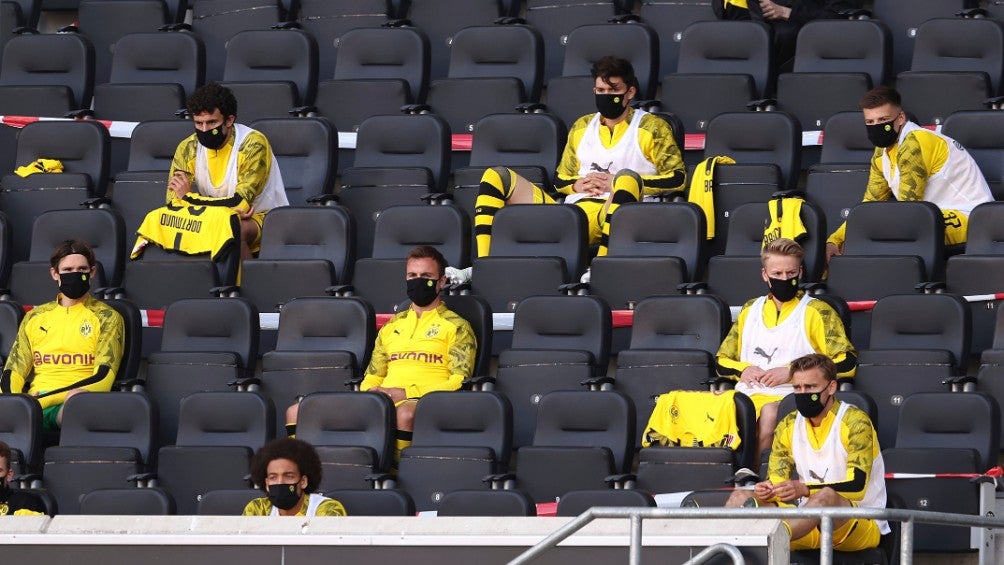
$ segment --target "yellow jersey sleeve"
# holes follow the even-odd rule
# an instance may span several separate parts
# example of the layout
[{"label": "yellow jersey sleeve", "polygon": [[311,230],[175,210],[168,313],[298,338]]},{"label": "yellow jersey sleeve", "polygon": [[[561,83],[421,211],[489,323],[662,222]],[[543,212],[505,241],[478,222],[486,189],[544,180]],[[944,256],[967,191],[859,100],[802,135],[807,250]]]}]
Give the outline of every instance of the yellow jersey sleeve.
[{"label": "yellow jersey sleeve", "polygon": [[813,300],[808,303],[805,321],[807,335],[814,350],[831,358],[836,365],[838,378],[853,377],[856,372],[856,352],[847,335],[842,321],[837,312],[828,304],[820,300]]},{"label": "yellow jersey sleeve", "polygon": [[740,360],[740,353],[742,349],[741,338],[743,330],[750,308],[757,299],[753,298],[744,304],[736,320],[725,339],[720,346],[716,356],[717,372],[719,376],[737,381],[745,368],[751,365],[751,363]]},{"label": "yellow jersey sleeve", "polygon": [[329,499],[320,503],[317,508],[315,514],[317,516],[334,516],[339,517],[348,515],[344,507],[338,500]]}]

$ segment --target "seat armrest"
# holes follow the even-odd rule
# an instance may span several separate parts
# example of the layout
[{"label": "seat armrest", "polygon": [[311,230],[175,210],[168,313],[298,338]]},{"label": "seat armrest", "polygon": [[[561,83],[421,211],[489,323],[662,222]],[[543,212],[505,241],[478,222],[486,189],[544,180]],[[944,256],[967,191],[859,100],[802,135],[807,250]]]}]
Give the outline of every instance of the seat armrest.
[{"label": "seat armrest", "polygon": [[777,100],[772,98],[764,98],[751,101],[746,104],[747,109],[754,111],[775,111],[777,108]]},{"label": "seat armrest", "polygon": [[707,284],[703,282],[691,282],[689,283],[684,283],[677,285],[677,290],[682,294],[703,294],[707,289]]}]

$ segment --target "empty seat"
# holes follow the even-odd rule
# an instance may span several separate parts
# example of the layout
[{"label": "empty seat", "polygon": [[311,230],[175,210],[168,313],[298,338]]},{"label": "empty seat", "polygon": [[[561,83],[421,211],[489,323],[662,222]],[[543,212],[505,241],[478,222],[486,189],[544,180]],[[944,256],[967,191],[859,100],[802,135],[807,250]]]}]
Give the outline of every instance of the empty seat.
[{"label": "empty seat", "polygon": [[193,0],[192,9],[192,29],[206,44],[206,81],[220,80],[223,76],[226,44],[233,36],[242,31],[267,29],[281,21],[281,8],[277,0]]},{"label": "empty seat", "polygon": [[9,468],[14,470],[15,476],[39,470],[42,455],[41,432],[42,412],[37,400],[23,394],[9,395],[9,394],[0,395],[0,440],[9,445],[12,450],[12,460],[8,462]]},{"label": "empty seat", "polygon": [[211,515],[234,516],[242,515],[244,509],[251,500],[262,497],[263,491],[256,489],[245,488],[241,489],[228,489],[214,490],[203,493],[199,499],[198,506],[196,511],[197,515]]},{"label": "empty seat", "polygon": [[394,6],[386,0],[357,0],[333,2],[329,0],[299,0],[300,7],[298,20],[303,28],[315,37],[319,48],[319,76],[323,78],[331,77],[335,67],[336,53],[343,45],[341,40],[346,33],[355,28],[377,28],[390,17],[399,17],[396,13],[388,13]]},{"label": "empty seat", "polygon": [[566,492],[558,502],[556,514],[560,516],[570,517],[577,516],[595,507],[655,507],[656,503],[652,495],[636,490],[614,489],[606,489],[602,490],[579,490]]},{"label": "empty seat", "polygon": [[301,206],[306,204],[310,198],[333,193],[338,169],[338,141],[337,132],[328,120],[321,118],[275,118],[255,121],[249,125],[267,138],[280,169],[288,202],[292,206]]},{"label": "empty seat", "polygon": [[354,489],[341,488],[327,491],[325,495],[342,503],[348,516],[414,516],[416,511],[414,502],[406,492],[393,489]]},{"label": "empty seat", "polygon": [[523,492],[515,489],[508,490],[455,490],[444,494],[437,511],[437,516],[536,516],[536,507],[532,500]]},{"label": "empty seat", "polygon": [[909,69],[918,33],[918,28],[925,22],[933,18],[949,18],[966,8],[974,7],[972,0],[880,0],[873,5],[873,16],[884,23],[890,28],[893,42],[893,74]]},{"label": "empty seat", "polygon": [[528,0],[526,6],[526,21],[541,32],[545,43],[545,65],[544,78],[547,82],[553,77],[559,75],[563,59],[567,37],[575,28],[587,24],[603,23],[617,14],[618,6],[614,0],[601,0],[589,3],[583,3],[571,0]]},{"label": "empty seat", "polygon": [[654,0],[642,1],[639,10],[639,15],[642,21],[651,26],[658,35],[660,50],[659,58],[660,64],[658,77],[676,72],[681,40],[685,28],[692,23],[699,21],[715,19],[715,15],[711,7],[711,3],[703,0],[664,1]]},{"label": "empty seat", "polygon": [[447,69],[452,66],[453,49],[456,49],[458,37],[463,29],[475,26],[491,25],[500,15],[500,3],[496,0],[412,0],[403,4],[409,7],[407,14],[401,14],[429,36],[431,49],[431,74],[435,79],[447,76]]},{"label": "empty seat", "polygon": [[95,50],[94,80],[96,85],[108,82],[113,54],[118,48],[117,41],[126,34],[134,32],[153,32],[168,22],[167,8],[162,0],[130,0],[125,2],[118,0],[81,0],[77,9],[77,29],[93,43]]},{"label": "empty seat", "polygon": [[300,30],[286,29],[282,30],[248,30],[239,32],[226,42],[226,58],[223,68],[223,82],[235,94],[242,120],[246,122],[267,118],[283,118],[292,108],[313,104],[318,77],[317,70],[317,46],[312,35]]},{"label": "empty seat", "polygon": [[[1004,235],[1001,231],[1004,226],[1004,203],[988,202],[975,207],[969,217],[968,237],[964,254],[954,255],[947,259],[945,272],[946,280],[945,291],[964,296],[996,293],[996,282],[1004,271]],[[995,324],[999,304],[998,300],[970,302],[973,323],[972,352],[981,352],[992,347]]]},{"label": "empty seat", "polygon": [[90,107],[94,82],[94,47],[86,37],[72,34],[46,34],[38,35],[26,34],[12,37],[4,47],[0,67],[0,106],[6,115],[45,116],[60,117],[69,111]]},{"label": "empty seat", "polygon": [[109,488],[93,490],[84,494],[80,498],[80,515],[86,515],[174,515],[176,510],[173,499],[164,491],[158,488]]}]

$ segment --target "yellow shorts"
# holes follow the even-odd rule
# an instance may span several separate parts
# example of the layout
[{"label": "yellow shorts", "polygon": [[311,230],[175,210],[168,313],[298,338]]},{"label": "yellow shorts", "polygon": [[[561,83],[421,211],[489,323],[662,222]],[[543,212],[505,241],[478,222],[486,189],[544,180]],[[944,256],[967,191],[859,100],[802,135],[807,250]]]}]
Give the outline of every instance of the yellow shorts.
[{"label": "yellow shorts", "polygon": [[[754,405],[757,419],[759,419],[764,405],[779,401],[784,397],[764,394],[754,394],[749,396]],[[778,420],[783,415],[778,414]]]},{"label": "yellow shorts", "polygon": [[261,238],[264,219],[267,212],[257,212],[251,216],[251,220],[255,222],[258,228],[258,233],[253,243],[250,247],[251,251],[256,253],[260,250]]},{"label": "yellow shorts", "polygon": [[[852,519],[833,531],[833,546],[835,550],[849,552],[862,550],[877,547],[882,536],[876,520],[864,519]],[[821,544],[821,530],[817,527],[801,538],[791,541],[790,550],[804,550],[819,549]],[[852,501],[852,506],[857,507],[856,503]],[[778,506],[791,506],[785,503]]]},{"label": "yellow shorts", "polygon": [[[603,227],[605,220],[604,208],[606,204],[606,198],[584,198],[573,203],[585,212],[588,223],[587,230],[589,245],[598,245],[601,240]],[[555,200],[541,188],[534,185],[533,198],[534,203],[552,204],[559,203]]]},{"label": "yellow shorts", "polygon": [[946,245],[953,245],[964,244],[967,240],[968,216],[955,210],[947,210],[942,210],[944,222],[944,237]]}]

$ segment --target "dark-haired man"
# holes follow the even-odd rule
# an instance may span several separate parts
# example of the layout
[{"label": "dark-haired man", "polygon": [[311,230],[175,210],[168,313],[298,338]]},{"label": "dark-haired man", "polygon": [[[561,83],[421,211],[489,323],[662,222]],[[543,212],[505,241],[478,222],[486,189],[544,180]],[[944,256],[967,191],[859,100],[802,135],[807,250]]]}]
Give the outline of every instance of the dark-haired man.
[{"label": "dark-haired man", "polygon": [[279,438],[268,443],[256,452],[251,463],[251,478],[264,492],[267,496],[251,500],[242,512],[246,516],[346,516],[346,510],[340,502],[316,493],[322,479],[322,466],[315,448],[307,442],[291,438]]},{"label": "dark-haired man", "polygon": [[[894,200],[903,201],[929,201],[941,209],[945,227],[944,236],[946,245],[964,244],[967,239],[968,216],[977,205],[994,200],[991,191],[976,162],[960,143],[942,134],[923,128],[908,120],[903,110],[900,94],[892,87],[880,86],[867,92],[860,102],[869,139],[876,147],[872,160],[869,178],[863,202]],[[827,259],[842,252],[846,227],[844,222],[827,240]]]},{"label": "dark-haired man", "polygon": [[10,488],[10,484],[14,476],[12,464],[12,451],[8,444],[0,440],[0,516],[37,516],[46,514],[46,506],[36,494],[22,490]]},{"label": "dark-haired man", "polygon": [[176,150],[171,167],[166,198],[168,205],[177,199],[191,206],[224,206],[237,212],[240,219],[241,259],[248,259],[258,248],[265,214],[272,208],[288,205],[280,171],[268,141],[263,134],[236,122],[237,102],[232,92],[214,81],[199,88],[188,98],[186,106],[195,126],[195,133],[181,142]]},{"label": "dark-haired man", "polygon": [[[617,208],[624,203],[640,201],[644,197],[680,191],[685,187],[686,173],[680,149],[676,145],[671,129],[664,120],[645,111],[631,108],[630,103],[637,94],[637,83],[632,65],[628,61],[607,55],[592,66],[597,112],[579,118],[570,129],[566,145],[556,172],[555,188],[563,196],[563,203],[579,206],[586,213],[590,245],[599,245],[598,255],[606,255],[610,220]],[[551,204],[558,202],[551,195],[506,167],[492,167],[485,171],[480,184],[474,219],[478,258],[489,255],[492,227],[495,213],[505,205],[526,203]],[[454,283],[470,279],[470,269],[457,269],[450,267],[446,274]]]},{"label": "dark-haired man", "polygon": [[66,240],[56,247],[50,259],[50,274],[60,290],[55,300],[33,308],[23,319],[0,378],[0,393],[26,393],[39,399],[43,412],[43,429],[57,430],[61,423],[64,402],[72,395],[86,391],[110,391],[124,352],[124,323],[117,311],[89,294],[90,282],[96,271],[95,255],[89,245],[79,240]]}]

